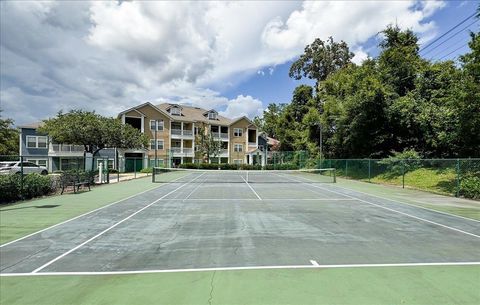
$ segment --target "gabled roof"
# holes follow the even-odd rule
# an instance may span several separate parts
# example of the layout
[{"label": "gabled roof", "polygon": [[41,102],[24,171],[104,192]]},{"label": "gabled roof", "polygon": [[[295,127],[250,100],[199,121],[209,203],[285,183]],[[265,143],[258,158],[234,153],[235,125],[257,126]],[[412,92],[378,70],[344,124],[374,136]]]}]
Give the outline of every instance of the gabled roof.
[{"label": "gabled roof", "polygon": [[161,109],[154,105],[149,102],[144,102],[146,103],[141,104],[123,111],[119,113],[117,117],[120,117],[124,114],[131,111],[135,111],[145,116],[145,114],[144,114],[140,111],[138,109],[148,105],[149,106],[150,106],[156,110],[170,118],[171,118],[171,115],[166,111]]},{"label": "gabled roof", "polygon": [[[220,125],[227,126],[230,124],[231,120],[218,114],[215,110],[208,110],[198,107],[194,107],[190,106],[182,105],[182,116],[171,116],[173,120],[192,122],[196,122],[213,123]],[[204,114],[208,113],[208,111],[215,111],[217,114],[217,120],[209,120]],[[156,106],[166,112],[172,105],[176,105],[178,104],[163,103]]]},{"label": "gabled roof", "polygon": [[34,123],[23,124],[18,126],[18,128],[32,129],[36,129],[43,125],[43,122],[32,122]]},{"label": "gabled roof", "polygon": [[249,119],[245,116],[241,116],[243,117],[240,117],[234,120],[229,124],[232,125],[237,122],[243,119],[247,120],[250,124],[250,125],[254,125],[255,127],[255,124]]}]

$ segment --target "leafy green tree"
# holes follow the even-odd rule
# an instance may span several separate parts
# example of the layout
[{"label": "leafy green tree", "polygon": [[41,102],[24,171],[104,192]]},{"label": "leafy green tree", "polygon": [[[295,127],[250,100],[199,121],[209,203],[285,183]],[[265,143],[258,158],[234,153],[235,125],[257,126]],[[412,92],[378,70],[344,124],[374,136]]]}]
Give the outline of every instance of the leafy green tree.
[{"label": "leafy green tree", "polygon": [[378,60],[379,66],[379,72],[382,78],[382,81],[391,86],[393,90],[400,96],[404,96],[407,92],[414,89],[415,77],[422,63],[422,61],[418,53],[419,49],[417,36],[410,30],[403,31],[397,26],[390,25],[382,32],[385,37],[379,45],[382,50]]},{"label": "leafy green tree", "polygon": [[348,46],[344,41],[334,42],[333,38],[329,37],[326,42],[318,38],[311,44],[306,46],[303,54],[291,66],[289,73],[290,77],[298,80],[304,77],[316,80],[317,84],[317,88],[319,82],[324,80],[332,73],[341,69],[350,64],[354,54],[349,50]]},{"label": "leafy green tree", "polygon": [[198,151],[206,162],[211,161],[209,160],[214,159],[220,155],[221,145],[222,145],[221,141],[215,139],[211,132],[205,132],[205,127],[200,127],[197,137],[196,142],[198,146]]},{"label": "leafy green tree", "polygon": [[39,128],[39,132],[47,134],[53,142],[79,145],[83,145],[86,153],[91,153],[94,158],[101,149],[108,147],[125,148],[123,149],[143,148],[147,147],[149,140],[146,135],[142,134],[141,131],[128,124],[123,124],[119,119],[102,116],[93,112],[81,110],[72,110],[66,113],[59,112],[56,117],[44,121],[44,125]]},{"label": "leafy green tree", "polygon": [[[8,118],[4,119],[0,117],[0,139],[2,139],[0,142],[0,155],[19,155],[19,134],[17,130],[13,127],[14,121]],[[2,110],[0,108],[0,115]]]}]

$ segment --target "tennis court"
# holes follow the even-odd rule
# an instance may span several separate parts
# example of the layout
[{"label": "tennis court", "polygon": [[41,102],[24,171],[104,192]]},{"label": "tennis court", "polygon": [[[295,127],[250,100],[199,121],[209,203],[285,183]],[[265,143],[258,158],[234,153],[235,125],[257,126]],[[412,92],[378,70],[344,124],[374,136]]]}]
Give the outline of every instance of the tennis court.
[{"label": "tennis court", "polygon": [[211,270],[278,268],[333,268],[355,266],[463,265],[480,264],[480,221],[395,202],[344,188],[329,175],[322,174],[318,181],[306,177],[311,173],[299,172],[250,172],[247,180],[242,172],[212,172],[188,170],[157,173],[154,180],[171,183],[160,183],[156,188],[130,197],[48,229],[2,245],[0,249],[2,276],[54,274],[101,274]]}]

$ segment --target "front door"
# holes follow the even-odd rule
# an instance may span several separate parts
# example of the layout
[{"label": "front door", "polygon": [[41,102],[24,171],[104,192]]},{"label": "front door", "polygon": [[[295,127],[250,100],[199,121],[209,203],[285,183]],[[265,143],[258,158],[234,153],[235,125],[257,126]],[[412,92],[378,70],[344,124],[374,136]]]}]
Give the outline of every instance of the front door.
[{"label": "front door", "polygon": [[143,154],[141,153],[125,153],[125,172],[136,172],[140,171],[143,167]]}]

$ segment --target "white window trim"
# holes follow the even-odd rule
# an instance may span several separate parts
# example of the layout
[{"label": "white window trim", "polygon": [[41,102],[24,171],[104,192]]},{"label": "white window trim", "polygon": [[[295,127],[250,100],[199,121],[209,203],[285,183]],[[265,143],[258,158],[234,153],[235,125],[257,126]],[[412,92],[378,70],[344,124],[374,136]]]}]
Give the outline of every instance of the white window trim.
[{"label": "white window trim", "polygon": [[234,146],[234,152],[243,152],[243,144],[241,144],[235,143]]},{"label": "white window trim", "polygon": [[[164,150],[164,140],[162,139],[157,139],[157,150]],[[162,146],[162,148],[159,147],[161,142]]]},{"label": "white window trim", "polygon": [[174,107],[170,108],[170,114],[173,115],[180,116],[181,114],[181,109],[178,107]]},{"label": "white window trim", "polygon": [[[48,167],[48,159],[34,159],[28,158],[27,157],[26,162],[31,162],[37,164],[38,166],[47,167]],[[45,165],[39,165],[39,161],[45,161]]]},{"label": "white window trim", "polygon": [[[33,136],[27,135],[26,138],[26,147],[27,149],[30,148],[48,149],[48,137],[46,136]],[[35,145],[34,147],[30,147],[28,146],[29,140],[29,138],[34,138],[35,140]],[[45,138],[45,147],[39,147],[39,139],[41,138]]]},{"label": "white window trim", "polygon": [[[155,139],[150,139],[150,145],[149,146],[150,150],[154,150],[155,148]],[[153,148],[152,146],[153,143]]]},{"label": "white window trim", "polygon": [[163,131],[164,129],[164,120],[150,120],[150,129],[151,131],[155,131],[155,126],[153,129],[152,126],[152,122],[155,122],[153,123],[157,125],[153,125],[156,126],[157,131]]},{"label": "white window trim", "polygon": [[217,119],[217,115],[216,113],[212,111],[213,112],[209,112],[208,115],[208,119],[211,120],[215,120]]},{"label": "white window trim", "polygon": [[234,128],[234,137],[242,137],[243,135],[243,128]]}]

